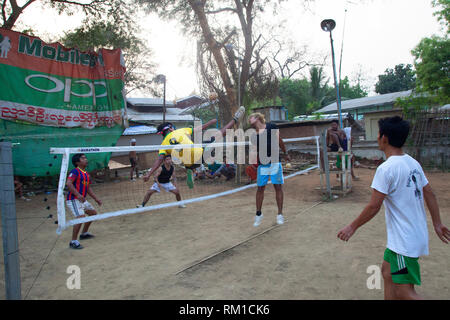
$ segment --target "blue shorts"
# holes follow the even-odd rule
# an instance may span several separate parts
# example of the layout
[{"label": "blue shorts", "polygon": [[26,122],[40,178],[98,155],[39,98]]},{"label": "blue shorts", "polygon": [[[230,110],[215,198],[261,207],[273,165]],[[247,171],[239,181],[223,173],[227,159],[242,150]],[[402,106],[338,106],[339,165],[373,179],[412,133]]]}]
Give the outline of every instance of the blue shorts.
[{"label": "blue shorts", "polygon": [[267,185],[269,178],[270,177],[272,184],[282,184],[284,183],[283,172],[281,163],[272,163],[274,164],[260,165],[258,166],[257,173],[257,186],[260,187]]}]

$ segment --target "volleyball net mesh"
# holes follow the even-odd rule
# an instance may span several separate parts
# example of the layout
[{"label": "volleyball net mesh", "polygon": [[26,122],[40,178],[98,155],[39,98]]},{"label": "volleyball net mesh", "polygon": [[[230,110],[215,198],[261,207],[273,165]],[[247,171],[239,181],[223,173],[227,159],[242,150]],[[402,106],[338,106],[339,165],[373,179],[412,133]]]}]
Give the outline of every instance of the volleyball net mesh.
[{"label": "volleyball net mesh", "polygon": [[[62,161],[57,196],[58,234],[69,227],[77,224],[114,217],[158,210],[171,207],[186,207],[178,210],[188,210],[189,204],[225,196],[251,188],[256,187],[256,179],[257,165],[253,164],[249,156],[249,142],[239,142],[207,143],[188,145],[172,145],[163,147],[172,151],[172,163],[174,170],[171,182],[180,194],[181,202],[173,192],[167,191],[159,184],[159,192],[152,192],[149,201],[142,207],[145,196],[155,186],[154,175],[147,182],[143,179],[158,157],[158,152],[162,147],[159,145],[112,147],[50,148],[50,154],[62,154]],[[96,209],[97,215],[76,218],[66,204],[68,189],[66,185],[68,175],[74,167],[71,161],[72,156],[78,153],[84,153],[89,161],[89,155],[95,153],[111,153],[107,169],[96,172],[89,172],[90,178],[90,189],[103,204],[97,204],[88,194],[85,199]],[[319,167],[319,136],[283,139],[291,160],[287,163],[281,154],[279,158],[282,165],[284,180],[315,169]],[[213,161],[201,162],[193,171],[193,186],[187,183],[187,171],[182,162],[173,155],[177,152],[186,151],[201,147],[205,149],[225,150]],[[135,169],[130,165],[130,152],[136,153],[137,159]],[[238,152],[244,150],[244,155]]]}]

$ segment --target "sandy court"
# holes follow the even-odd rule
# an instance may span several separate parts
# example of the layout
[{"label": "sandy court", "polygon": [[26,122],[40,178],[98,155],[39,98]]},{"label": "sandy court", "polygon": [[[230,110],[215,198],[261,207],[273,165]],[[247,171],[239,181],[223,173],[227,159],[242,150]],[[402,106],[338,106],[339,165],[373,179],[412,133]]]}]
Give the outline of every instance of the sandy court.
[{"label": "sandy court", "polygon": [[[17,208],[22,286],[22,298],[27,299],[383,299],[383,289],[367,289],[367,268],[373,265],[381,267],[386,238],[383,208],[375,218],[359,230],[347,244],[336,238],[339,229],[349,223],[360,213],[370,196],[370,184],[375,170],[356,169],[361,180],[354,182],[354,191],[346,197],[332,202],[323,202],[320,192],[316,189],[320,183],[317,171],[285,180],[285,213],[288,222],[281,226],[276,226],[276,206],[273,187],[268,184],[263,208],[264,220],[258,228],[252,227],[255,208],[255,188],[220,198],[188,205],[185,209],[174,208],[113,218],[94,222],[90,230],[97,237],[83,242],[85,249],[72,251],[68,246],[71,235],[71,228],[63,232],[59,237],[56,233],[55,194],[34,196],[31,202],[17,201]],[[421,259],[422,285],[417,290],[426,297],[437,299],[450,299],[450,247],[437,239],[429,219],[430,255]],[[449,173],[435,172],[427,175],[438,197],[443,223],[450,227]],[[66,283],[69,276],[67,267],[77,265],[81,271],[81,289],[68,290]],[[5,299],[3,259],[0,274],[0,298]],[[197,265],[192,264],[217,253],[217,255]]]}]

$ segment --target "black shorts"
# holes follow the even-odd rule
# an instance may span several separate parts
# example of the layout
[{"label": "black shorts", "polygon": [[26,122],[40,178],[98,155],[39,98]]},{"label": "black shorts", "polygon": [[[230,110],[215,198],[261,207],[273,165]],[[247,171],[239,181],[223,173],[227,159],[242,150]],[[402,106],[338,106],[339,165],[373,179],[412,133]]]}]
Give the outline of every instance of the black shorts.
[{"label": "black shorts", "polygon": [[327,147],[329,147],[331,152],[336,152],[340,149],[339,148],[337,144],[332,144]]},{"label": "black shorts", "polygon": [[136,160],[137,159],[131,158],[130,159],[130,163],[132,167],[135,167],[137,165]]}]

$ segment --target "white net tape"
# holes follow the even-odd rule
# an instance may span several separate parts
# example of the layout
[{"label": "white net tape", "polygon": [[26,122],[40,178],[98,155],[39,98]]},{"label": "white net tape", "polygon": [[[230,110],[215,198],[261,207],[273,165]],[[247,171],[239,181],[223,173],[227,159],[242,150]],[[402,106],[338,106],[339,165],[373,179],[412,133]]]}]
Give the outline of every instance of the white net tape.
[{"label": "white net tape", "polygon": [[[58,235],[64,230],[73,225],[125,215],[139,213],[203,201],[225,196],[256,187],[256,183],[248,184],[240,187],[235,185],[232,189],[205,195],[199,196],[194,193],[193,198],[156,204],[138,208],[130,206],[130,208],[102,213],[92,216],[77,218],[67,221],[66,217],[65,196],[64,192],[69,166],[71,154],[80,153],[121,152],[128,152],[133,151],[140,152],[157,151],[161,149],[161,145],[150,145],[148,146],[107,147],[91,147],[69,148],[51,148],[50,153],[63,155],[58,189],[57,202],[58,226],[56,231]],[[319,167],[319,158],[320,152],[318,136],[297,138],[283,139],[284,143],[294,145],[303,142],[308,142],[312,151],[311,153],[316,155],[312,165],[305,169],[300,170],[288,175],[284,176],[284,179],[288,179],[315,169]],[[210,143],[183,145],[174,145],[164,146],[164,149],[183,149],[205,147],[213,148],[227,146],[238,147],[250,145],[248,142],[228,142],[226,143]],[[311,142],[316,145],[311,148]],[[295,150],[295,148],[287,148],[290,150]]]}]

